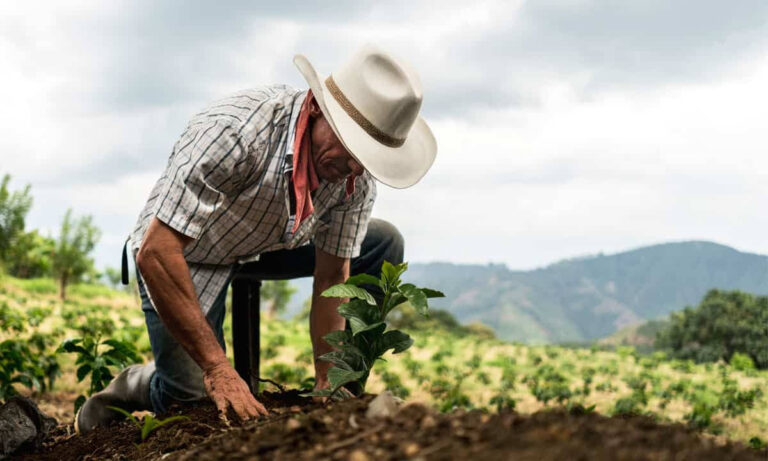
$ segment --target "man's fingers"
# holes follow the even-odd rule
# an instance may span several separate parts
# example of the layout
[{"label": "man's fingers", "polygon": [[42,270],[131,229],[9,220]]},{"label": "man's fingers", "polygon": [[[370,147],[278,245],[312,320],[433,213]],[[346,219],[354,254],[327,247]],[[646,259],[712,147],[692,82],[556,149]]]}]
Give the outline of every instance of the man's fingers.
[{"label": "man's fingers", "polygon": [[227,402],[224,398],[217,396],[213,396],[214,402],[218,410],[220,419],[228,423],[227,414],[226,416],[227,410]]},{"label": "man's fingers", "polygon": [[242,401],[232,402],[233,409],[241,421],[246,421],[250,419],[250,415]]},{"label": "man's fingers", "polygon": [[248,405],[252,415],[257,418],[263,415],[265,416],[270,415],[266,409],[253,395],[248,392]]},{"label": "man's fingers", "polygon": [[257,412],[265,416],[268,416],[269,414],[268,410],[265,408],[263,404],[254,399],[255,403],[254,406]]}]

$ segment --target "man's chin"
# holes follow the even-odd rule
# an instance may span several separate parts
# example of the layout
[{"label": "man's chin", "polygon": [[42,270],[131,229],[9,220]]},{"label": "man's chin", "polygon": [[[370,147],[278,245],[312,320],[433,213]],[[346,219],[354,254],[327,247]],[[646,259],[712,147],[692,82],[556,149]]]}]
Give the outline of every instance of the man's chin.
[{"label": "man's chin", "polygon": [[340,182],[344,177],[336,175],[326,175],[324,176],[320,176],[321,178],[327,182],[332,184],[336,184]]}]

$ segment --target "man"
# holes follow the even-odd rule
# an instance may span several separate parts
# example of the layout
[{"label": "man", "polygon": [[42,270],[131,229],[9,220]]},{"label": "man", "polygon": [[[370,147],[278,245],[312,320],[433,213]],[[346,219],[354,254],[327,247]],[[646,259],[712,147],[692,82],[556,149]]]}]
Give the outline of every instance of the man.
[{"label": "man", "polygon": [[310,331],[315,360],[316,389],[326,388],[329,364],[316,358],[333,349],[321,338],[331,331],[344,329],[344,320],[336,310],[342,300],[318,296],[327,288],[363,271],[377,276],[384,259],[397,264],[403,260],[403,239],[392,225],[369,217],[376,195],[374,178],[397,189],[416,184],[432,165],[436,154],[436,142],[425,122],[417,116],[423,99],[418,76],[408,65],[372,45],[363,46],[340,70],[321,82],[307,59],[299,54],[293,60],[311,88],[304,92],[281,84],[245,91],[216,102],[194,117],[174,148],[164,173],[155,186],[130,238],[139,277],[139,288],[155,362],[128,367],[104,390],[88,399],[76,417],[75,428],[83,433],[120,417],[106,406],[162,412],[173,402],[188,402],[210,397],[223,416],[230,407],[242,420],[268,413],[226,359],[222,327],[227,287],[238,264],[263,259],[271,264],[304,265],[294,255],[304,244],[314,246],[314,267],[296,267],[296,272],[314,273]]}]

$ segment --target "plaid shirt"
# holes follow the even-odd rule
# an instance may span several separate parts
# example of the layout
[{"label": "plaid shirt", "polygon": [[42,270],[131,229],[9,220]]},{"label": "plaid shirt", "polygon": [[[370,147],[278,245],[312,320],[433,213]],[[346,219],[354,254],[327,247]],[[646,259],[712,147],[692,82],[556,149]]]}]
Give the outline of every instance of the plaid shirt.
[{"label": "plaid shirt", "polygon": [[203,312],[207,313],[215,299],[230,279],[235,264],[258,260],[259,253],[298,247],[312,241],[320,250],[344,258],[359,256],[376,194],[375,182],[368,172],[356,178],[355,192],[345,201],[345,180],[333,185],[323,180],[313,194],[314,213],[302,223],[295,233],[291,232],[295,218],[290,209],[289,187],[292,170],[293,143],[299,110],[307,93],[284,85],[274,85],[243,91],[213,103],[202,112],[194,116],[174,148],[164,172],[155,185],[130,237],[130,247],[135,255],[152,218],[156,217],[177,231],[194,239],[184,252]]}]

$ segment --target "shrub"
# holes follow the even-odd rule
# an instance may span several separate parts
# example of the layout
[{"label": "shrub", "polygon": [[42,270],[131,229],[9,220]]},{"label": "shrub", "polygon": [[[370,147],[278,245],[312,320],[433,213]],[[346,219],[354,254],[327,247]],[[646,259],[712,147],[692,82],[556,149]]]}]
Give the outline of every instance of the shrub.
[{"label": "shrub", "polygon": [[733,369],[746,372],[751,371],[755,369],[755,365],[751,357],[747,355],[742,353],[737,352],[732,355],[729,363]]},{"label": "shrub", "polygon": [[563,405],[572,395],[569,385],[568,379],[551,365],[547,364],[538,368],[534,374],[527,377],[525,381],[534,397],[546,406],[550,400],[554,400]]},{"label": "shrub", "polygon": [[490,399],[489,404],[490,406],[495,407],[496,411],[510,410],[511,411],[515,410],[516,406],[516,401],[507,393],[501,393],[496,395],[495,395]]},{"label": "shrub", "polygon": [[430,387],[429,391],[435,400],[440,402],[438,408],[441,412],[445,412],[453,410],[457,408],[472,408],[472,403],[468,396],[464,394],[461,388],[466,375],[462,374],[456,373],[451,381],[442,378],[434,381]]},{"label": "shrub", "polygon": [[749,409],[753,407],[756,400],[762,397],[762,390],[758,388],[747,390],[740,390],[735,380],[727,378],[723,378],[723,389],[720,396],[719,403],[719,408],[726,412],[727,416],[735,416],[743,414]]},{"label": "shrub", "polygon": [[590,387],[593,381],[594,377],[596,373],[595,369],[588,367],[582,370],[582,382],[583,380],[581,394],[585,397],[589,395],[591,391]]},{"label": "shrub", "polygon": [[614,416],[624,416],[637,415],[641,414],[641,410],[643,403],[637,399],[637,397],[633,395],[621,398],[616,401],[612,410],[611,413]]}]

